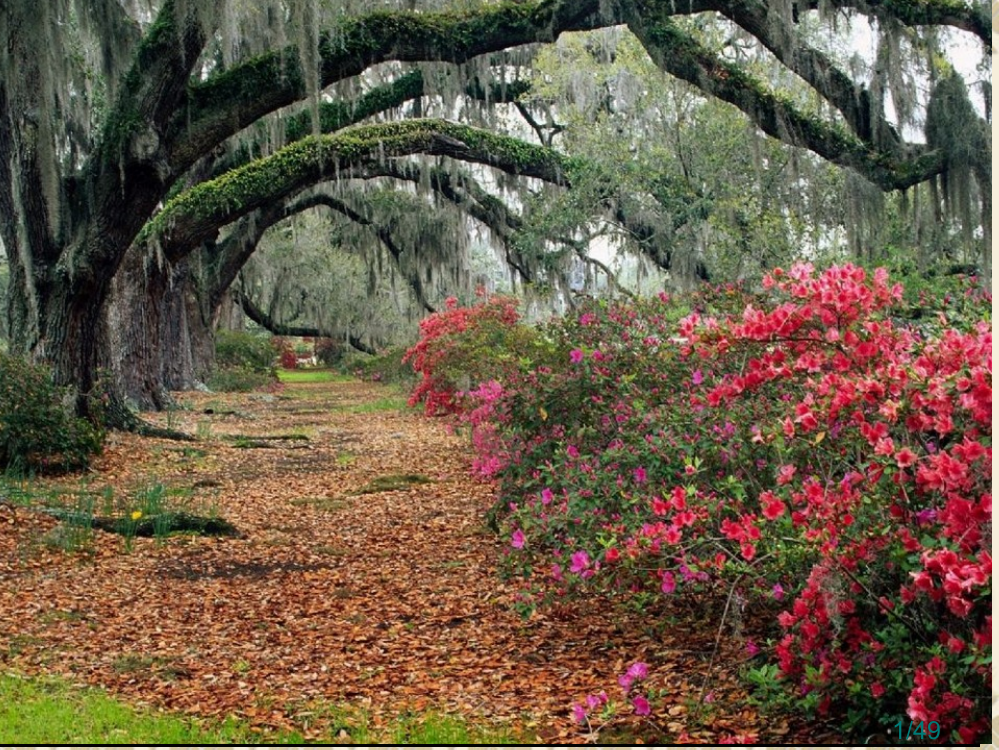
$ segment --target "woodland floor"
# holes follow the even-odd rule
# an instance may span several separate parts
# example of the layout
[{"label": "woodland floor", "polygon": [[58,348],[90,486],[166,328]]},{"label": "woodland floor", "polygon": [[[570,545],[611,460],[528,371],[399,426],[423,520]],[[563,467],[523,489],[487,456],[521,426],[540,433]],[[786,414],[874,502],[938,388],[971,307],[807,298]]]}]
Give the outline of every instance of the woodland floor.
[{"label": "woodland floor", "polygon": [[[62,675],[77,683],[99,685],[128,702],[205,716],[236,715],[264,728],[294,728],[308,736],[346,739],[342,709],[362,711],[373,728],[408,714],[433,711],[460,715],[474,725],[504,725],[526,741],[565,743],[593,739],[570,720],[570,705],[603,688],[620,701],[616,679],[632,661],[645,660],[653,668],[649,688],[663,691],[666,703],[646,722],[633,717],[601,734],[600,741],[667,740],[686,730],[696,741],[712,743],[724,734],[753,733],[761,743],[836,741],[834,734],[799,723],[760,717],[736,677],[747,656],[740,640],[723,639],[711,666],[721,605],[684,606],[651,618],[591,600],[537,613],[526,621],[512,609],[517,584],[501,576],[502,543],[482,523],[493,488],[470,478],[467,438],[448,433],[445,424],[404,408],[398,393],[378,384],[347,382],[287,384],[278,394],[177,394],[185,409],[156,417],[201,439],[193,444],[113,433],[105,453],[88,476],[37,480],[53,487],[113,487],[119,499],[153,483],[185,491],[187,504],[216,512],[239,527],[241,538],[170,537],[163,540],[135,538],[128,552],[122,537],[97,530],[83,551],[60,551],[41,542],[57,521],[19,508],[0,522],[0,669]],[[377,477],[423,474],[430,482],[354,495]]]}]

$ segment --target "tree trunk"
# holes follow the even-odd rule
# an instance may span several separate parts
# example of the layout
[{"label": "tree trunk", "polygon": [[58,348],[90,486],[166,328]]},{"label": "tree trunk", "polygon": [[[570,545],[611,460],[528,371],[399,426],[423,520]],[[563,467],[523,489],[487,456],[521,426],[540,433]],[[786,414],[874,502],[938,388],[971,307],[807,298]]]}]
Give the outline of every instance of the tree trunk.
[{"label": "tree trunk", "polygon": [[169,391],[201,389],[213,366],[214,344],[212,315],[198,290],[202,285],[187,258],[172,265],[131,248],[115,279],[106,322],[111,355],[111,370],[129,404],[140,411],[166,409],[174,403]]}]

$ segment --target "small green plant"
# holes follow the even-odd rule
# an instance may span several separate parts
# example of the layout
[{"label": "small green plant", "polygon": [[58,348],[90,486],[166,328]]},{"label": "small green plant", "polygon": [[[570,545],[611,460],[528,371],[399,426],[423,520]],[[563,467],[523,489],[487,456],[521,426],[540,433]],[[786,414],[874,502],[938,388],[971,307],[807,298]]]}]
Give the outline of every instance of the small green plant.
[{"label": "small green plant", "polygon": [[402,385],[408,389],[416,383],[417,377],[411,366],[402,361],[406,351],[405,347],[401,347],[387,350],[377,355],[351,354],[345,357],[338,366],[343,373],[348,373],[359,379],[391,384]]},{"label": "small green plant", "polygon": [[198,440],[207,441],[212,439],[212,424],[211,420],[202,420],[197,423],[196,430],[196,435]]},{"label": "small green plant", "polygon": [[88,551],[92,549],[93,539],[92,520],[94,516],[95,495],[84,492],[74,493],[75,501],[72,508],[63,516],[62,523],[52,529],[43,537],[42,542],[50,548],[71,552]]}]

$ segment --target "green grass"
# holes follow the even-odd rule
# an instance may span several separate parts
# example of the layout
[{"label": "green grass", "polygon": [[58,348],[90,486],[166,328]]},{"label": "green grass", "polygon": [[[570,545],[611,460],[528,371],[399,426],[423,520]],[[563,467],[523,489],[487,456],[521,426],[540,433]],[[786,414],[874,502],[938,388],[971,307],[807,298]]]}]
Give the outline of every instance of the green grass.
[{"label": "green grass", "polygon": [[[303,744],[305,738],[294,732],[261,733],[232,718],[219,722],[131,707],[113,699],[98,689],[74,687],[63,680],[52,678],[25,678],[10,674],[0,674],[0,743],[48,745],[60,743],[170,745],[197,744]],[[330,705],[316,706],[308,713],[324,715],[330,728],[328,741],[341,742],[347,739],[354,744],[376,744],[383,743],[425,745],[514,744],[521,741],[503,728],[473,726],[461,718],[432,712],[401,717],[385,730],[372,729],[363,713]],[[241,670],[238,661],[233,669]]]},{"label": "green grass", "polygon": [[407,489],[413,486],[433,482],[428,477],[417,474],[391,474],[377,477],[371,480],[365,485],[351,494],[356,496],[360,495],[394,491]]},{"label": "green grass", "polygon": [[386,396],[371,401],[343,406],[334,407],[334,410],[352,413],[371,413],[387,411],[396,411],[403,410],[408,408],[406,396]]},{"label": "green grass", "polygon": [[281,369],[277,371],[279,380],[284,383],[314,383],[337,382],[354,382],[356,378],[329,370],[318,369],[289,370]]},{"label": "green grass", "polygon": [[299,506],[309,506],[321,511],[332,512],[343,510],[349,507],[349,502],[341,497],[302,497],[293,499],[290,501],[292,505]]},{"label": "green grass", "polygon": [[[129,707],[109,697],[100,690],[75,688],[60,680],[31,678],[27,679],[3,673],[0,677],[0,742],[23,744],[141,744],[164,745],[197,744],[257,744],[263,739],[259,733],[251,731],[248,725],[232,720],[215,723]],[[273,741],[299,744],[304,740],[295,733],[272,736]]]}]

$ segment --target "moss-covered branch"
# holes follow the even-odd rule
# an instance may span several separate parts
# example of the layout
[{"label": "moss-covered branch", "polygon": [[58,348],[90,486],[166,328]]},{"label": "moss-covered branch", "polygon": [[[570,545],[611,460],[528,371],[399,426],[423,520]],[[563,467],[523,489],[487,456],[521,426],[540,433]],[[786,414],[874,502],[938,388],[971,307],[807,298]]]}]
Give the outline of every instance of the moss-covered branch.
[{"label": "moss-covered branch", "polygon": [[[319,103],[319,132],[323,134],[333,133],[382,113],[392,110],[426,95],[427,89],[422,70],[414,70],[404,74],[394,81],[373,88],[349,103],[341,100]],[[512,82],[503,86],[494,83],[487,89],[477,79],[466,83],[465,94],[471,98],[497,103],[513,101],[529,89],[530,85],[527,81]],[[284,143],[288,145],[312,134],[311,116],[309,111],[303,111],[289,117],[284,126]],[[249,145],[215,164],[212,169],[212,177],[245,164],[261,155],[260,149]]]},{"label": "moss-covered branch", "polygon": [[[864,14],[868,14],[880,20],[893,19],[907,26],[947,26],[969,32],[979,38],[991,53],[992,18],[989,5],[976,2],[970,5],[962,0],[829,0],[828,5],[837,8],[852,9]],[[805,7],[813,10],[819,6],[818,0],[807,0]]]},{"label": "moss-covered branch", "polygon": [[557,152],[476,128],[438,120],[411,120],[403,122],[360,126],[331,135],[309,137],[221,177],[198,185],[173,199],[144,229],[140,241],[158,243],[169,259],[175,260],[185,256],[204,241],[212,239],[221,227],[265,205],[282,200],[307,186],[342,177],[364,176],[365,167],[386,159],[414,154],[438,155],[491,166],[504,171],[556,183],[563,182],[572,163]]},{"label": "moss-covered branch", "polygon": [[[320,40],[320,82],[323,87],[359,74],[374,65],[387,61],[444,61],[461,64],[478,56],[526,44],[550,41],[563,32],[598,28],[616,22],[602,13],[599,0],[549,0],[540,2],[503,2],[471,11],[431,12],[379,11],[347,19],[340,26],[323,33]],[[307,98],[296,51],[288,49],[268,53],[190,87],[187,106],[178,111],[172,131],[175,144],[173,161],[190,166],[203,153],[269,112]]]},{"label": "moss-covered branch", "polygon": [[806,148],[831,162],[852,168],[884,190],[904,189],[940,173],[945,167],[943,154],[913,145],[908,150],[912,155],[880,152],[870,143],[844,128],[804,113],[789,99],[776,94],[739,66],[722,60],[677,28],[666,9],[654,14],[650,8],[656,1],[645,4],[646,11],[628,19],[628,24],[661,69],[696,86],[705,93],[735,105],[766,133],[786,143]]},{"label": "moss-covered branch", "polygon": [[869,90],[862,85],[854,82],[829,56],[805,43],[792,25],[773,23],[771,10],[760,0],[720,0],[715,9],[750,33],[781,62],[805,81],[840,112],[851,131],[861,139],[870,143],[880,151],[896,154],[903,145],[898,134],[890,124]]}]

